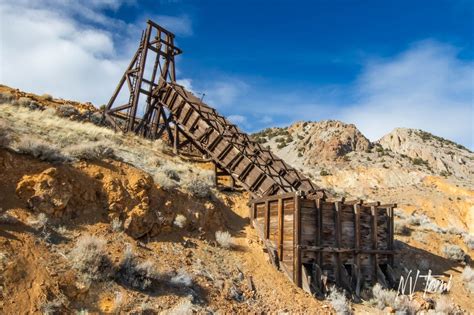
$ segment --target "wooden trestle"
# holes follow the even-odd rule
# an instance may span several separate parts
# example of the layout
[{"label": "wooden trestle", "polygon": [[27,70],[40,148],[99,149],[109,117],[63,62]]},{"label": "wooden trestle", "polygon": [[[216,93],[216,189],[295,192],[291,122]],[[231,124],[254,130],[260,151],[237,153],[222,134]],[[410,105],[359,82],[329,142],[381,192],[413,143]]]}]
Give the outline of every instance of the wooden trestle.
[{"label": "wooden trestle", "polygon": [[[148,21],[138,48],[105,109],[103,119],[115,129],[125,132],[132,132],[150,139],[165,138],[173,147],[176,153],[186,147],[207,156],[213,162],[220,173],[227,174],[250,193],[252,209],[251,218],[254,225],[275,263],[299,286],[319,294],[324,292],[324,279],[358,292],[364,282],[380,281],[390,283],[389,269],[393,259],[393,205],[367,204],[362,202],[328,201],[326,193],[302,174],[255,141],[211,107],[176,82],[174,57],[182,52],[174,44],[174,34],[152,21]],[[125,92],[126,103],[119,103],[121,92]]]}]

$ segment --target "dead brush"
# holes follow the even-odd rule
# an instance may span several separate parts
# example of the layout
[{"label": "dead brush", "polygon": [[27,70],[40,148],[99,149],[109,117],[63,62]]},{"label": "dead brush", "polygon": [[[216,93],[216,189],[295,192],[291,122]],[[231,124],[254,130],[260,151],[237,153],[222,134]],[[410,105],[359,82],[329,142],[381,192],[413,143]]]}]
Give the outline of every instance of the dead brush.
[{"label": "dead brush", "polygon": [[153,282],[157,280],[158,276],[155,270],[154,264],[151,260],[147,260],[141,263],[138,258],[133,251],[131,245],[127,243],[127,246],[125,250],[116,275],[118,281],[130,287],[144,291],[148,289],[152,286]]},{"label": "dead brush", "polygon": [[78,239],[75,246],[71,251],[68,256],[72,264],[73,268],[79,271],[87,282],[94,280],[104,280],[108,278],[110,274],[112,264],[107,254],[106,247],[106,241],[91,235],[84,235]]}]

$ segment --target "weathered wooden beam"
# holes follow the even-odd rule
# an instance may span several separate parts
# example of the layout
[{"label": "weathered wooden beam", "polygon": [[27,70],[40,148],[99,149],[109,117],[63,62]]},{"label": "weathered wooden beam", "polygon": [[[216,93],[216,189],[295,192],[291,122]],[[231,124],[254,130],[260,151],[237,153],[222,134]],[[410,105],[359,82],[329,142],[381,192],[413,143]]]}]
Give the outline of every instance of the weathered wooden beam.
[{"label": "weathered wooden beam", "polygon": [[265,201],[265,217],[264,221],[265,231],[265,239],[267,239],[269,238],[270,222],[270,211],[269,202],[267,201]]},{"label": "weathered wooden beam", "polygon": [[297,286],[301,287],[302,283],[301,270],[302,266],[301,261],[301,248],[300,250],[301,242],[301,212],[300,197],[297,193],[294,198],[294,257],[294,281]]},{"label": "weathered wooden beam", "polygon": [[[377,242],[378,244],[377,235],[377,216],[378,218],[377,206],[371,206],[371,211],[372,225],[371,229],[372,241],[372,246],[373,250],[377,250]],[[372,279],[374,284],[377,280],[378,276],[378,260],[377,253],[373,252],[375,253],[372,253],[372,259],[373,277]]]},{"label": "weathered wooden beam", "polygon": [[[341,247],[341,210],[342,212],[341,206],[342,202],[338,201],[337,200],[334,204],[334,208],[335,214],[334,221],[336,241],[336,246],[339,250]],[[337,286],[342,284],[341,263],[341,256],[340,252],[335,253],[336,263],[336,269],[335,274],[336,282]]]},{"label": "weathered wooden beam", "polygon": [[284,231],[284,216],[283,201],[280,197],[280,199],[278,199],[278,247],[279,253],[278,251],[280,261],[284,260],[283,259],[283,251]]}]

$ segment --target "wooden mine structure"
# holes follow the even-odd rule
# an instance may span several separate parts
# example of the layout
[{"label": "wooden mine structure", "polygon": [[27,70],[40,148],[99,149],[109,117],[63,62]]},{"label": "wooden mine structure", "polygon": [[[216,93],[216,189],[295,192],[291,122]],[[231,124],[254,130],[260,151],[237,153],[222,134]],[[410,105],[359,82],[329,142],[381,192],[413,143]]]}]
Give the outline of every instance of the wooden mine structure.
[{"label": "wooden mine structure", "polygon": [[148,21],[146,30],[142,34],[140,44],[104,111],[103,118],[116,130],[135,133],[150,139],[165,138],[173,147],[175,154],[185,149],[203,154],[214,163],[219,174],[227,175],[250,193],[251,220],[266,248],[273,263],[285,272],[295,284],[317,294],[323,294],[328,280],[358,294],[363,283],[379,282],[390,287],[392,283],[390,268],[393,261],[393,209],[396,205],[367,204],[360,201],[330,200],[325,192],[296,170],[255,141],[211,107],[176,82],[174,57],[183,52],[174,45],[174,34],[152,21]]}]

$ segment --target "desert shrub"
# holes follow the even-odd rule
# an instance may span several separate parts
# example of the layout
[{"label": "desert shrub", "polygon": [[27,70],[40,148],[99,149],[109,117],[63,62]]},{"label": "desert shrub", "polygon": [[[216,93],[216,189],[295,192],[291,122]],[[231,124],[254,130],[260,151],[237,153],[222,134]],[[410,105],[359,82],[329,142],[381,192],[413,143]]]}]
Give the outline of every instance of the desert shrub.
[{"label": "desert shrub", "polygon": [[79,110],[75,107],[73,105],[67,104],[63,104],[65,105],[61,105],[56,108],[56,114],[61,117],[67,117],[76,116],[80,114]]},{"label": "desert shrub", "polygon": [[123,225],[122,226],[122,221],[117,217],[116,217],[111,221],[110,225],[113,232],[118,232],[122,231]]},{"label": "desert shrub", "polygon": [[168,315],[190,315],[196,313],[200,314],[199,313],[199,308],[192,304],[192,301],[188,298],[184,299],[186,300],[180,302],[170,309],[164,311],[159,314]]},{"label": "desert shrub", "polygon": [[165,165],[160,168],[160,169],[167,177],[174,181],[179,182],[181,179],[177,170],[172,168],[170,165]]},{"label": "desert shrub", "polygon": [[192,284],[192,278],[186,271],[182,270],[180,270],[177,274],[170,279],[170,283],[177,286],[183,286],[190,287]]},{"label": "desert shrub", "polygon": [[406,236],[411,234],[411,232],[410,228],[408,228],[406,221],[396,220],[394,226],[394,230],[395,234],[401,235],[405,235]]},{"label": "desert shrub", "polygon": [[350,302],[346,297],[343,292],[338,291],[334,286],[327,298],[337,314],[340,315],[345,315],[352,314],[351,306]]},{"label": "desert shrub", "polygon": [[456,308],[455,306],[450,300],[447,296],[441,295],[435,302],[435,310],[436,314],[456,314]]},{"label": "desert shrub", "polygon": [[108,277],[108,273],[111,265],[110,261],[107,255],[106,246],[106,241],[91,235],[84,235],[78,239],[75,246],[68,255],[72,264],[73,268],[82,273],[86,281],[97,280],[102,280]]},{"label": "desert shrub", "polygon": [[0,214],[0,224],[14,224],[18,223],[18,219],[14,216],[7,212]]},{"label": "desert shrub", "polygon": [[185,216],[181,214],[179,214],[175,217],[174,221],[174,225],[180,228],[181,228],[185,227],[186,223],[187,220]]},{"label": "desert shrub", "polygon": [[198,177],[194,177],[196,178],[193,178],[186,184],[185,189],[189,192],[194,196],[196,197],[203,198],[210,197],[211,195],[211,187],[209,183]]},{"label": "desert shrub", "polygon": [[418,241],[418,242],[426,244],[426,233],[418,232],[412,234],[412,239]]},{"label": "desert shrub", "polygon": [[35,219],[30,219],[28,223],[32,226],[36,228],[38,230],[43,230],[46,228],[48,221],[47,215],[43,213],[39,213]]},{"label": "desert shrub", "polygon": [[454,235],[463,235],[465,233],[464,230],[461,229],[457,227],[451,227],[447,229],[446,228],[446,233]]},{"label": "desert shrub", "polygon": [[67,157],[62,154],[59,148],[52,144],[38,139],[28,138],[24,137],[20,139],[20,140],[17,146],[18,152],[24,154],[28,154],[43,161],[54,162],[63,162],[68,160]]},{"label": "desert shrub", "polygon": [[385,290],[380,284],[376,284],[372,289],[372,293],[373,297],[370,303],[375,306],[379,309],[383,309],[388,306],[393,307],[394,304],[397,297],[397,292],[392,290]]},{"label": "desert shrub", "polygon": [[13,95],[11,93],[5,92],[0,92],[0,104],[7,103],[5,104],[9,104],[11,103],[13,99]]},{"label": "desert shrub", "polygon": [[60,299],[55,299],[51,301],[46,301],[46,302],[42,304],[40,308],[41,308],[42,314],[47,315],[60,314],[63,308],[63,301]]},{"label": "desert shrub", "polygon": [[6,122],[0,120],[0,148],[4,147],[8,147],[11,141],[9,130],[9,129]]},{"label": "desert shrub", "polygon": [[20,97],[17,102],[18,104],[19,105],[27,108],[31,110],[35,110],[41,108],[41,107],[42,106],[32,99],[28,97]]},{"label": "desert shrub", "polygon": [[418,226],[427,224],[431,223],[431,220],[424,214],[419,215],[415,214],[411,214],[413,215],[409,217],[407,222],[411,225]]},{"label": "desert shrub", "polygon": [[115,292],[115,294],[113,304],[113,308],[112,306],[113,311],[115,314],[119,314],[124,302],[123,294],[120,292]]},{"label": "desert shrub", "polygon": [[227,231],[217,231],[215,234],[216,240],[219,245],[224,248],[228,248],[232,247],[233,241],[233,240],[230,233]]},{"label": "desert shrub", "polygon": [[470,266],[466,266],[463,271],[462,276],[463,281],[465,286],[470,292],[474,292],[474,268],[473,270]]},{"label": "desert shrub", "polygon": [[169,178],[167,175],[162,172],[157,172],[153,177],[155,183],[159,185],[160,187],[161,188],[165,190],[170,190],[175,189],[178,185],[178,183]]},{"label": "desert shrub", "polygon": [[469,234],[465,233],[463,237],[464,242],[466,245],[470,250],[474,250],[474,236]]},{"label": "desert shrub", "polygon": [[405,219],[407,217],[404,211],[400,209],[394,209],[394,215],[402,219]]},{"label": "desert shrub", "polygon": [[377,283],[372,289],[372,293],[373,297],[370,301],[371,304],[375,306],[379,309],[383,309],[386,307],[390,307],[394,309],[397,313],[399,312],[405,314],[415,314],[417,310],[415,304],[411,302],[408,296],[402,295],[398,295],[396,291],[392,290],[388,290],[384,289],[381,285]]},{"label": "desert shrub", "polygon": [[466,255],[465,252],[458,246],[449,244],[444,246],[443,251],[445,257],[451,260],[460,261],[464,261]]},{"label": "desert shrub", "polygon": [[89,121],[95,125],[101,126],[103,123],[102,118],[102,114],[98,112],[94,112],[96,113],[92,113],[89,118]]},{"label": "desert shrub", "polygon": [[43,94],[42,93],[41,97],[43,100],[52,101],[53,99],[53,97],[49,94],[45,94],[47,93]]},{"label": "desert shrub", "polygon": [[26,107],[30,105],[33,100],[31,98],[25,97],[20,97],[17,101],[20,106],[24,106]]},{"label": "desert shrub", "polygon": [[136,289],[145,290],[149,288],[157,277],[153,263],[150,259],[141,263],[134,253],[131,246],[128,243],[125,251],[124,255],[119,265],[119,270],[117,276],[120,281],[131,287]]},{"label": "desert shrub", "polygon": [[320,172],[320,176],[327,176],[331,175],[328,171],[324,170],[321,170]]},{"label": "desert shrub", "polygon": [[115,158],[114,150],[110,146],[111,144],[105,141],[100,142],[88,142],[69,146],[64,149],[65,154],[71,158],[85,160],[101,160],[107,158]]},{"label": "desert shrub", "polygon": [[430,222],[431,223],[427,223],[422,226],[423,230],[428,231],[432,231],[439,234],[443,234],[446,233],[446,230],[438,226],[437,224]]}]

